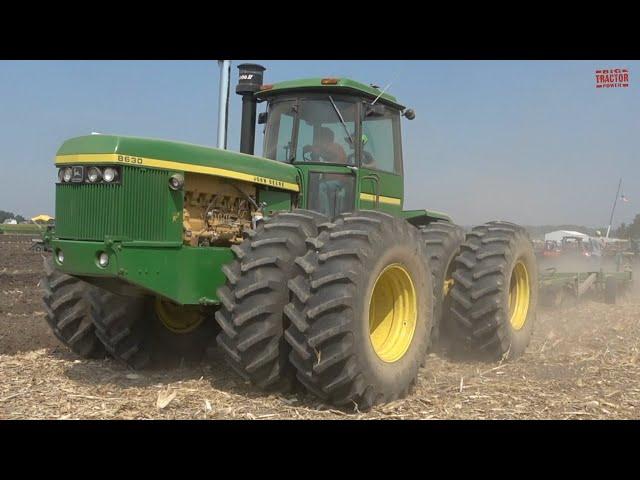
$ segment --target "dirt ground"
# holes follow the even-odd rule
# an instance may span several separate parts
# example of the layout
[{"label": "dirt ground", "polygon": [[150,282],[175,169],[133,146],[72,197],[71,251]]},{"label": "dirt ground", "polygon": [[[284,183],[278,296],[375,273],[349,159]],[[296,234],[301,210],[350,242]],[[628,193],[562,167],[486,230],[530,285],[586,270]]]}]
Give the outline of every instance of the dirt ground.
[{"label": "dirt ground", "polygon": [[361,413],[352,409],[336,410],[307,395],[266,395],[241,381],[214,352],[214,361],[198,368],[180,368],[169,371],[132,372],[111,360],[91,361],[79,359],[58,343],[46,325],[37,285],[42,271],[42,254],[29,251],[30,236],[0,235],[0,419],[329,419],[639,419],[640,413],[640,296],[633,296],[616,306],[587,302],[561,310],[540,312],[534,338],[526,354],[516,361],[501,364],[457,361],[430,354],[412,394],[408,398]]}]

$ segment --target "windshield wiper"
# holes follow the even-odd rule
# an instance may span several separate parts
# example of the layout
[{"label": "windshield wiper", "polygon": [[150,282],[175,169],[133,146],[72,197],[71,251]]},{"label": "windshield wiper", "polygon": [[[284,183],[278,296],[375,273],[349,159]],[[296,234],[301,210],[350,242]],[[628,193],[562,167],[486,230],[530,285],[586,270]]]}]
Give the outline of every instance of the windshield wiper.
[{"label": "windshield wiper", "polygon": [[292,163],[295,159],[295,152],[291,151],[291,155],[289,154],[290,150],[292,150],[292,142],[290,142],[285,146],[283,147],[285,151],[285,155],[287,163]]},{"label": "windshield wiper", "polygon": [[329,98],[335,111],[349,138],[350,143],[352,147],[354,146],[353,139],[350,133],[341,113],[331,96],[329,96]]}]

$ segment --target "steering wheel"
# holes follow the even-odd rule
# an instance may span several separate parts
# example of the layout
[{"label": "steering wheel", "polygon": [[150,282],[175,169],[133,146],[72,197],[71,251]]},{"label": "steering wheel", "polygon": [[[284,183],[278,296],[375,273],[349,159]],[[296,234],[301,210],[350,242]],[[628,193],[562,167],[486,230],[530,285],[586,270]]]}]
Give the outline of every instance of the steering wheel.
[{"label": "steering wheel", "polygon": [[303,147],[303,160],[306,162],[314,162],[319,160],[322,155],[320,151],[315,146],[311,145],[307,145]]}]

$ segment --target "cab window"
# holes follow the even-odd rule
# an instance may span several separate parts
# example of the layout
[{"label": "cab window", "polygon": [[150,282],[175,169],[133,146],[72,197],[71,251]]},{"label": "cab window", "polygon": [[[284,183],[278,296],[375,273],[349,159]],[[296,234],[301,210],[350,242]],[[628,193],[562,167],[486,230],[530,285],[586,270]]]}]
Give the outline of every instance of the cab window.
[{"label": "cab window", "polygon": [[355,103],[338,100],[331,97],[317,99],[304,99],[300,100],[299,117],[299,124],[295,162],[322,162],[340,164],[355,165],[355,147],[353,143],[355,135],[355,117],[356,107]]},{"label": "cab window", "polygon": [[274,160],[285,162],[291,162],[294,153],[292,150],[293,143],[292,138],[295,114],[294,109],[294,104],[291,100],[272,104],[269,113],[269,120],[266,126],[265,133],[265,143],[263,155],[267,158]]},{"label": "cab window", "polygon": [[383,116],[365,116],[362,125],[362,166],[366,168],[370,168],[392,173],[401,174],[401,154],[399,140],[400,136],[399,127],[399,115],[387,109]]}]

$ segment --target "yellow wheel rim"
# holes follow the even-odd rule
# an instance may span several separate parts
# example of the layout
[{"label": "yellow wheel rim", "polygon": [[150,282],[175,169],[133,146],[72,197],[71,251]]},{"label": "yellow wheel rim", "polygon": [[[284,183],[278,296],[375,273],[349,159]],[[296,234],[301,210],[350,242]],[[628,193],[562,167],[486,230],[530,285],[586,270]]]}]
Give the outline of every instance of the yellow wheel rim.
[{"label": "yellow wheel rim", "polygon": [[526,321],[530,302],[530,289],[529,274],[523,262],[517,262],[513,271],[511,278],[508,302],[510,317],[510,321],[511,325],[514,330],[520,330],[524,325]]},{"label": "yellow wheel rim", "polygon": [[169,330],[177,334],[187,333],[192,331],[199,326],[203,319],[198,307],[188,306],[180,306],[168,301],[157,298],[154,305],[156,314],[164,326]]},{"label": "yellow wheel rim", "polygon": [[443,287],[443,297],[446,297],[449,293],[451,289],[452,289],[455,282],[452,278],[448,278],[450,279],[445,280]]},{"label": "yellow wheel rim", "polygon": [[401,264],[390,264],[378,276],[374,285],[369,303],[369,321],[370,339],[375,352],[382,361],[389,363],[395,362],[403,357],[411,344],[415,332],[417,320],[417,296],[411,277],[407,270]]}]

